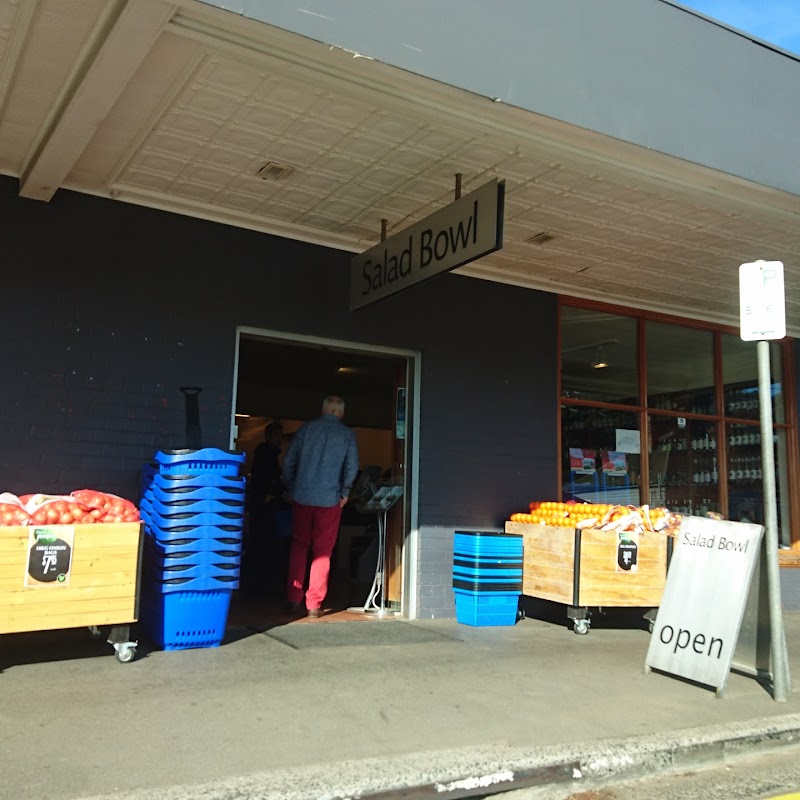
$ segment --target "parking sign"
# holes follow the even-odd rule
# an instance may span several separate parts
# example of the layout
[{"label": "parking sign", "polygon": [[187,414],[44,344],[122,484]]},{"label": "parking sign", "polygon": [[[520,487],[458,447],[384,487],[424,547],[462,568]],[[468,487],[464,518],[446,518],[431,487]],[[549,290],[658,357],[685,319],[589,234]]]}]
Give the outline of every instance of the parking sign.
[{"label": "parking sign", "polygon": [[739,272],[740,304],[740,337],[746,341],[783,339],[786,335],[783,263],[779,261],[758,261],[740,265]]}]

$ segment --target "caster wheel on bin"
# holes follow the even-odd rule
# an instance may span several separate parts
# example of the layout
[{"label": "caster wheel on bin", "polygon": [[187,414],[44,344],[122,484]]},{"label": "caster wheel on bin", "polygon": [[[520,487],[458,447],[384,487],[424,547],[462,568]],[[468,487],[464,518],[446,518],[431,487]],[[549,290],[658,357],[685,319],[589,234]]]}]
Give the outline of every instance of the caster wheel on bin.
[{"label": "caster wheel on bin", "polygon": [[590,624],[589,620],[574,620],[574,629],[575,633],[580,635],[584,635],[589,634]]},{"label": "caster wheel on bin", "polygon": [[648,625],[648,632],[652,634],[654,630],[654,622],[653,620],[649,620]]},{"label": "caster wheel on bin", "polygon": [[116,646],[116,658],[121,663],[126,663],[130,662],[134,659],[136,648],[136,644],[132,643],[124,643]]}]

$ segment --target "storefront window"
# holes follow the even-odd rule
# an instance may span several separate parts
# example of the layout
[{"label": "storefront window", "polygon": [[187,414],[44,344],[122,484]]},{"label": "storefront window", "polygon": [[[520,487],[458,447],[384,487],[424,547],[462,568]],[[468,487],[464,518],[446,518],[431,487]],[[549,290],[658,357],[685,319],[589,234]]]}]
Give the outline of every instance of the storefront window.
[{"label": "storefront window", "polygon": [[561,378],[562,396],[570,398],[635,405],[639,405],[637,333],[636,319],[602,312],[564,306],[561,309]]},{"label": "storefront window", "polygon": [[[757,353],[756,342],[747,342],[738,337],[722,333],[722,364],[725,412],[726,416],[742,419],[759,419],[760,414],[759,405]],[[774,422],[781,423],[785,421],[785,415],[782,385],[781,355],[779,345],[773,341],[770,345],[770,371]]]},{"label": "storefront window", "polygon": [[562,482],[564,499],[590,503],[635,504],[640,503],[640,438],[638,414],[619,410],[573,406],[562,406]]},{"label": "storefront window", "polygon": [[[756,424],[751,425],[730,423],[726,425],[728,449],[728,518],[735,521],[765,524],[763,484],[761,428]],[[777,430],[773,434],[778,533],[781,544],[788,547],[791,543],[791,535],[788,522],[788,476],[786,450],[786,430]]]},{"label": "storefront window", "polygon": [[720,512],[720,462],[717,450],[718,444],[717,423],[700,420],[656,415],[649,415],[649,467],[650,483],[649,502],[651,506],[667,507],[678,513],[703,516],[709,512]]},{"label": "storefront window", "polygon": [[[733,333],[653,319],[646,312],[612,314],[605,306],[596,310],[563,304],[561,308],[562,494],[568,500],[617,504],[647,503],[688,515],[720,514],[727,519],[765,524],[756,342],[744,342]],[[784,343],[770,342],[770,370],[774,428],[775,476],[779,539],[784,548],[792,545],[789,468],[796,445],[797,430],[788,426],[785,406],[783,365]],[[639,399],[638,354],[643,352],[645,398]],[[648,462],[639,461],[640,426],[647,425],[642,444]],[[646,462],[649,483],[641,484],[641,468]]]},{"label": "storefront window", "polygon": [[682,327],[677,325],[648,321],[646,327],[648,407],[702,414],[715,414],[713,332]]}]

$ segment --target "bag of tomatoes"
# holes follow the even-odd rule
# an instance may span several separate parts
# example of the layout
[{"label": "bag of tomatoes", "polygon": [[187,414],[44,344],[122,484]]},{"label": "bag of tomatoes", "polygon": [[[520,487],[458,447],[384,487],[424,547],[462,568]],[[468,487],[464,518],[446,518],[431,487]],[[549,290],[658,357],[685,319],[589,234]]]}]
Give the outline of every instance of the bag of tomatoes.
[{"label": "bag of tomatoes", "polygon": [[77,499],[68,495],[57,495],[35,494],[29,497],[25,506],[30,515],[30,524],[41,525],[47,524],[51,525],[60,524],[67,525],[93,523],[97,520],[91,517],[91,510],[88,506]]},{"label": "bag of tomatoes", "polygon": [[0,494],[0,525],[4,526],[27,525],[30,520],[30,515],[18,497],[11,493],[5,492]]},{"label": "bag of tomatoes", "polygon": [[130,522],[139,521],[140,517],[137,507],[130,501],[113,494],[89,489],[82,489],[71,492],[70,496],[82,503],[90,509],[90,513],[97,521],[108,522]]}]

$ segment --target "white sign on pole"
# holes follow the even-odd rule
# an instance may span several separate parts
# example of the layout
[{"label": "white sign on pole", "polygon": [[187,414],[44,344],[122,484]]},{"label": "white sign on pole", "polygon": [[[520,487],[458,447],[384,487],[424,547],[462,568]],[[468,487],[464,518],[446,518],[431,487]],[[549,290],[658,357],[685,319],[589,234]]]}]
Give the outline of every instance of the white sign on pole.
[{"label": "white sign on pole", "polygon": [[646,658],[646,669],[654,668],[713,687],[721,694],[727,682],[758,555],[760,542],[764,529],[761,525],[716,520],[699,517],[685,517],[681,525]]},{"label": "white sign on pole", "polygon": [[747,341],[783,339],[786,334],[785,313],[784,278],[783,262],[778,261],[758,261],[740,265],[739,272],[740,307],[740,335],[742,340]]}]

